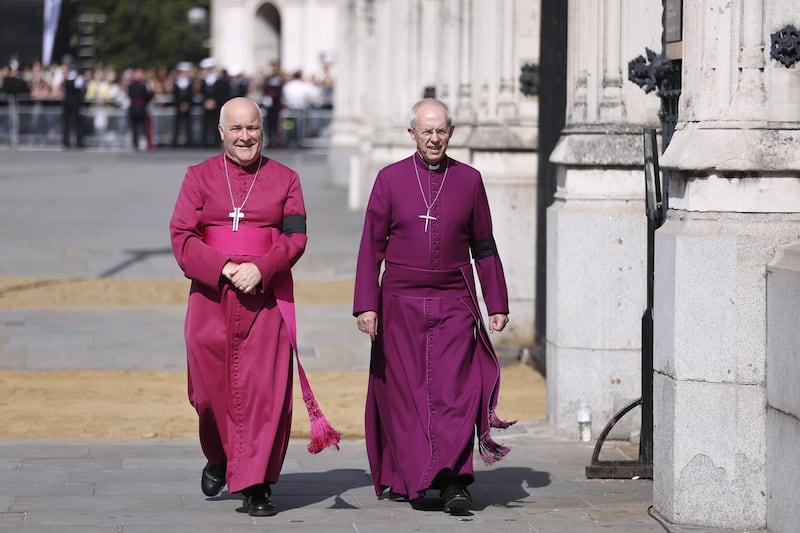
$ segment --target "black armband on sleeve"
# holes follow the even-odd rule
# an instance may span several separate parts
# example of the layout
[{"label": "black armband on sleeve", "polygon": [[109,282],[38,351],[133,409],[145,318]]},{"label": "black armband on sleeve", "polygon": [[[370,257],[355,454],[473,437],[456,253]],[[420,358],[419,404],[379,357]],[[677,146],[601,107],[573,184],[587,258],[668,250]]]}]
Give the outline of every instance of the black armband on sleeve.
[{"label": "black armband on sleeve", "polygon": [[306,234],[306,217],[303,215],[286,215],[283,220],[283,225],[282,229],[283,233],[287,235],[297,233]]},{"label": "black armband on sleeve", "polygon": [[480,259],[494,255],[497,255],[497,250],[494,238],[490,234],[490,236],[470,243],[471,252],[474,259]]}]

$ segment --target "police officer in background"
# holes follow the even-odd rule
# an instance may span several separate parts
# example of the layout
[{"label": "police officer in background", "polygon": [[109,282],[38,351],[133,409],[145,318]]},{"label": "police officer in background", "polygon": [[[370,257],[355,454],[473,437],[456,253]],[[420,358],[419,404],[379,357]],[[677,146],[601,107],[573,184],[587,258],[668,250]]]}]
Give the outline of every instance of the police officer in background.
[{"label": "police officer in background", "polygon": [[280,136],[279,123],[279,119],[282,100],[282,91],[284,83],[284,77],[281,72],[280,66],[277,61],[271,61],[272,73],[265,79],[262,91],[263,92],[262,105],[266,110],[266,127],[268,138],[268,147],[280,147],[282,143]]},{"label": "police officer in background", "polygon": [[62,68],[64,72],[62,89],[62,119],[63,147],[71,148],[72,133],[74,133],[77,147],[84,147],[83,132],[80,114],[81,109],[84,104],[86,89],[86,81],[74,62],[73,56],[67,55],[63,57]]},{"label": "police officer in background", "polygon": [[142,144],[148,147],[150,146],[150,135],[148,105],[153,96],[153,92],[150,90],[145,82],[145,75],[144,70],[140,67],[133,68],[133,79],[128,88],[128,95],[130,100],[129,115],[132,136],[133,150],[140,150],[140,139],[145,140]]},{"label": "police officer in background", "polygon": [[202,144],[206,146],[215,146],[219,144],[218,129],[221,107],[231,96],[231,89],[226,70],[218,71],[213,58],[207,58],[201,61],[200,66],[204,72],[201,87],[203,102],[203,130]]}]

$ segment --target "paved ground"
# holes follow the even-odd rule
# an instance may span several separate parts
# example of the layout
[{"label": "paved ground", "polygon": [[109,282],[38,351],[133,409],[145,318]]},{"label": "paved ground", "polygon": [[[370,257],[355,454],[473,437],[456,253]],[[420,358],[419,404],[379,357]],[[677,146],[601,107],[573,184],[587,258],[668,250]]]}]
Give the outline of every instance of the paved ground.
[{"label": "paved ground", "polygon": [[[344,442],[340,451],[327,450],[314,457],[305,451],[305,442],[292,442],[280,483],[273,490],[279,515],[255,519],[240,511],[241,499],[226,493],[207,500],[199,490],[199,475],[204,462],[196,440],[69,441],[0,439],[0,531],[140,532],[317,531],[323,532],[492,531],[578,532],[604,530],[623,532],[721,530],[668,526],[649,513],[653,488],[649,480],[588,480],[583,473],[593,451],[590,445],[553,438],[544,421],[530,421],[500,433],[497,439],[514,447],[511,455],[493,467],[478,465],[474,512],[461,518],[443,514],[431,493],[429,510],[413,510],[406,504],[376,499],[371,486],[363,441]],[[148,153],[0,151],[0,276],[180,277],[169,249],[167,223],[186,166],[212,154],[199,151],[163,151]],[[0,368],[33,370],[79,368],[179,370],[185,368],[181,333],[183,308],[143,307],[139,308],[0,309]],[[324,152],[308,150],[270,154],[300,171],[309,212],[309,249],[295,271],[298,282],[352,278],[362,214],[346,211],[346,192],[329,184]],[[299,312],[301,350],[307,369],[367,369],[367,341],[355,331],[347,303],[305,305]],[[609,458],[620,458],[615,449],[607,445]]]}]

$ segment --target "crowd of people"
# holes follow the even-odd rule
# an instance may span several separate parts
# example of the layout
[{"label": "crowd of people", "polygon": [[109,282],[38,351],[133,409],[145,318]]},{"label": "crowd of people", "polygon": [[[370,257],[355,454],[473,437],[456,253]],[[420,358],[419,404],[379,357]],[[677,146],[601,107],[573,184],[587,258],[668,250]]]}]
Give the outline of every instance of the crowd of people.
[{"label": "crowd of people", "polygon": [[[83,146],[87,132],[103,139],[112,133],[118,138],[128,134],[134,150],[151,149],[160,144],[169,144],[173,146],[216,146],[221,142],[216,130],[221,106],[231,98],[242,96],[261,103],[266,119],[269,147],[298,146],[304,134],[302,116],[310,108],[330,109],[333,105],[333,84],[329,63],[324,63],[319,74],[305,77],[301,71],[289,73],[283,71],[277,61],[249,78],[237,64],[222,68],[210,57],[195,64],[183,61],[171,67],[161,66],[150,68],[130,67],[120,71],[115,66],[98,62],[90,69],[80,69],[73,57],[65,55],[60,62],[45,67],[38,58],[24,65],[14,56],[0,70],[0,88],[7,98],[37,106],[61,106],[60,124],[42,124],[43,119],[36,120],[36,133],[60,135],[64,147]],[[156,138],[152,121],[153,113],[161,111],[173,115],[174,119],[166,136],[162,133]]]}]

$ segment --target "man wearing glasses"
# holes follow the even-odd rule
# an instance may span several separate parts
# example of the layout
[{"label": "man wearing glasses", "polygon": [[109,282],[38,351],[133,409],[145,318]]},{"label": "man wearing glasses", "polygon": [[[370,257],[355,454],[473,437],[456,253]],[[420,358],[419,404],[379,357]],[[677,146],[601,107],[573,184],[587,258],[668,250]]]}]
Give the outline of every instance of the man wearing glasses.
[{"label": "man wearing glasses", "polygon": [[[416,144],[416,153],[379,171],[368,203],[358,258],[353,312],[360,330],[372,338],[371,362],[366,409],[366,446],[376,494],[392,500],[420,502],[427,489],[439,490],[443,511],[457,515],[468,511],[472,502],[467,486],[474,481],[472,461],[476,430],[482,459],[490,464],[502,458],[509,450],[491,439],[490,428],[510,426],[494,414],[499,387],[500,368],[487,333],[503,330],[508,321],[508,299],[503,269],[493,238],[491,217],[484,186],[479,171],[445,155],[454,127],[447,105],[429,97],[412,106],[409,133]],[[478,303],[472,261],[478,276],[489,317],[485,325]]]}]

